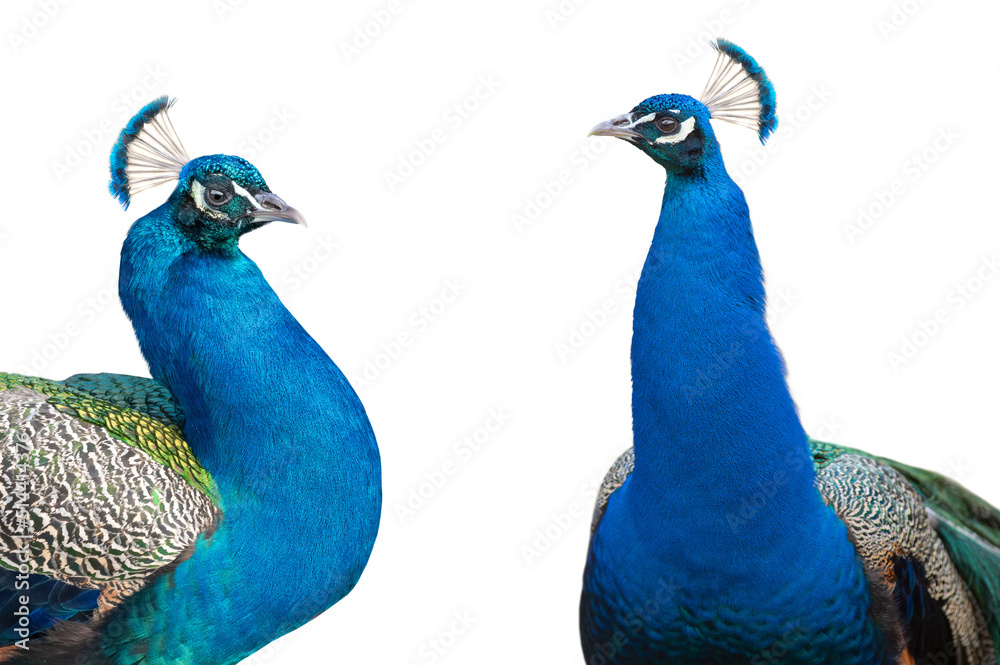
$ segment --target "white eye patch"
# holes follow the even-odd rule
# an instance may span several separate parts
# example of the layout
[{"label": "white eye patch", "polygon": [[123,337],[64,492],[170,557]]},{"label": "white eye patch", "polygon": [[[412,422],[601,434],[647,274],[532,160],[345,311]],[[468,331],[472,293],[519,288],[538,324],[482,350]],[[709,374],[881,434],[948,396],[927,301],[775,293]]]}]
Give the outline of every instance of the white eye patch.
[{"label": "white eye patch", "polygon": [[258,203],[254,197],[246,190],[234,182],[231,182],[232,186],[234,190],[235,194],[243,197],[256,209],[260,210],[262,208]]},{"label": "white eye patch", "polygon": [[686,139],[688,135],[692,132],[695,126],[695,117],[693,116],[682,122],[679,131],[675,134],[667,136],[663,136],[655,140],[654,143],[659,144],[671,144],[680,142]]},{"label": "white eye patch", "polygon": [[[204,199],[205,192],[206,188],[196,179],[192,181],[191,190],[191,195],[197,207],[207,215],[216,219],[226,219],[229,217],[225,213],[207,206]],[[263,209],[252,195],[245,189],[234,182],[231,182],[235,195],[245,198],[254,208],[258,210]]]},{"label": "white eye patch", "polygon": [[[682,122],[679,131],[675,134],[658,138],[653,143],[661,145],[677,143],[686,139],[694,129],[696,121],[693,116]],[[632,129],[639,125],[651,122],[655,119],[657,113],[653,112],[641,117],[636,120],[626,127]],[[672,113],[680,112],[677,110],[671,110]]]},{"label": "white eye patch", "polygon": [[193,179],[191,185],[191,194],[192,198],[199,210],[206,214],[206,215],[215,219],[227,219],[227,215],[219,210],[215,210],[207,206],[204,200],[205,188],[197,179]]}]

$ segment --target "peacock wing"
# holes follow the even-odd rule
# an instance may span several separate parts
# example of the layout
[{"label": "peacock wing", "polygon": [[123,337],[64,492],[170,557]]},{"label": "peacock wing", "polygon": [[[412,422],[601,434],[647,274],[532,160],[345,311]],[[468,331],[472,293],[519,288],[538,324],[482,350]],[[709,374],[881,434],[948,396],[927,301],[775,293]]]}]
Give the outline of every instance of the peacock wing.
[{"label": "peacock wing", "polygon": [[45,630],[60,620],[89,617],[93,611],[106,611],[143,586],[151,577],[189,556],[200,534],[210,535],[221,516],[214,482],[189,449],[154,385],[141,400],[169,422],[127,405],[124,394],[107,402],[78,387],[84,384],[125,387],[128,382],[84,380],[77,376],[65,383],[0,373],[0,606],[7,607],[0,617],[0,645],[22,638],[20,612],[27,607],[30,634]]}]

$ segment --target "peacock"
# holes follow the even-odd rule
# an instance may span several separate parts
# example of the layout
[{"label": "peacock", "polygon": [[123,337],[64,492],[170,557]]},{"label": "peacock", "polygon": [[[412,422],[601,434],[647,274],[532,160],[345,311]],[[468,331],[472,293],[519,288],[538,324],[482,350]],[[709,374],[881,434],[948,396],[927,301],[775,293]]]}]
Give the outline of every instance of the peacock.
[{"label": "peacock", "polygon": [[177,181],[167,201],[133,223],[121,251],[119,294],[153,378],[89,373],[61,381],[0,373],[0,500],[0,662],[93,665],[229,664],[237,662],[331,607],[355,587],[374,546],[381,510],[381,466],[376,439],[362,403],[341,371],[280,301],[255,263],[238,248],[240,237],[271,222],[305,223],[302,214],[271,192],[258,170],[244,158],[218,154],[189,159],[167,112],[175,101],[163,96],[142,107],[123,129],[111,153],[111,192],[127,210],[132,196],[150,187]]},{"label": "peacock", "polygon": [[667,172],[661,210],[637,289],[631,350],[633,446],[614,463],[600,487],[594,513],[580,605],[581,642],[587,665],[710,664],[807,665],[995,665],[1000,663],[1000,511],[946,477],[807,436],[787,387],[783,360],[767,326],[762,269],[743,192],[727,174],[711,120],[725,121],[756,130],[762,144],[777,126],[774,86],[756,60],[730,41],[718,39],[715,66],[700,100],[684,94],[656,95],[592,130],[593,135],[622,138],[649,156]]}]

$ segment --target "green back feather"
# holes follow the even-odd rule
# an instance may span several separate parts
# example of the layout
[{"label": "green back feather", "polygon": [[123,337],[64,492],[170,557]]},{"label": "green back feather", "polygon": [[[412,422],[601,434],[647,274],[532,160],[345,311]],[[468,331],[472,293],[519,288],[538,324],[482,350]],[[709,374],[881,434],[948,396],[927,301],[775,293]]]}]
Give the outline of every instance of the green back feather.
[{"label": "green back feather", "polygon": [[92,397],[122,408],[132,409],[146,414],[168,425],[174,425],[183,432],[185,421],[182,409],[167,387],[151,378],[105,373],[100,374],[78,374],[57,383],[85,393]]},{"label": "green back feather", "polygon": [[[114,438],[146,452],[157,461],[180,475],[188,484],[215,499],[217,492],[213,479],[197,460],[187,444],[177,420],[173,420],[168,414],[179,414],[180,410],[166,389],[148,379],[110,375],[78,375],[63,382],[0,372],[0,391],[21,387],[27,388],[47,396],[50,403],[60,410],[81,420],[103,428]],[[128,385],[140,389],[135,395],[128,396]],[[95,377],[110,376],[107,380],[96,380]],[[97,395],[86,391],[91,386]]]}]

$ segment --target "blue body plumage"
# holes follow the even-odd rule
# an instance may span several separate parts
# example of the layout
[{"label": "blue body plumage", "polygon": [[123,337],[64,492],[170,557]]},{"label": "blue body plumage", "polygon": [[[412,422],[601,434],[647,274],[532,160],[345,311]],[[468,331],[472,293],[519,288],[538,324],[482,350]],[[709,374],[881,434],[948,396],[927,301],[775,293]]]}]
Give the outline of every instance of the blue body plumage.
[{"label": "blue body plumage", "polygon": [[[116,620],[126,622],[125,635],[148,635],[147,650],[177,653],[170,662],[235,662],[284,633],[298,627],[342,598],[357,583],[375,539],[380,513],[379,455],[364,409],[342,373],[285,308],[253,263],[233,243],[204,252],[178,230],[170,201],[135,223],[124,246],[120,278],[122,303],[133,324],[153,377],[165,383],[185,410],[187,443],[218,485],[224,520],[214,535],[198,543],[190,560],[125,602]],[[103,649],[123,653],[135,648],[131,638],[118,642],[107,636]]]}]

